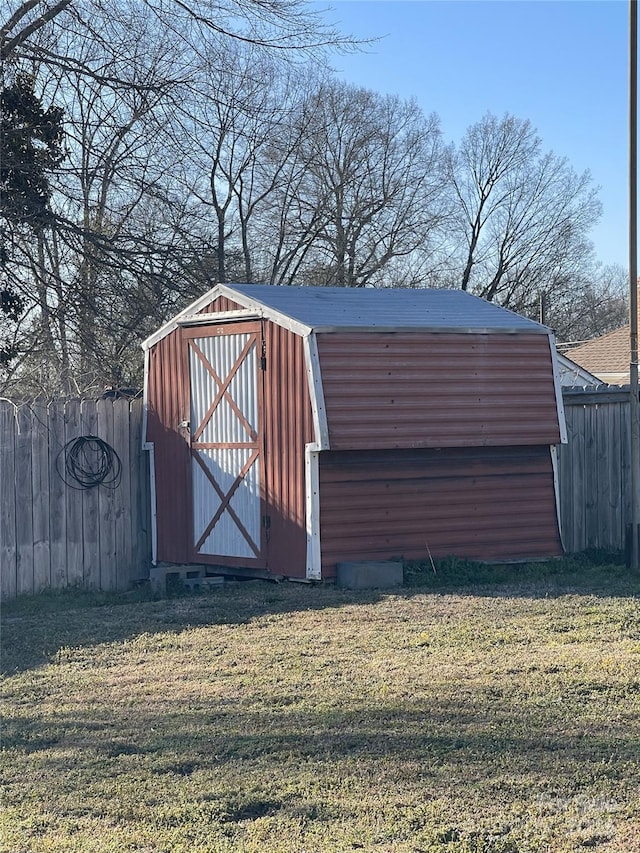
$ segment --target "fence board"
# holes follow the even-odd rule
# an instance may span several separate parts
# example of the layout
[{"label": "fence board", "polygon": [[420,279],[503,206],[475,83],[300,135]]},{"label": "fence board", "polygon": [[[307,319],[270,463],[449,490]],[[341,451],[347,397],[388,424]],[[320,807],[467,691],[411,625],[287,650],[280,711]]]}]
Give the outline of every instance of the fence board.
[{"label": "fence board", "polygon": [[32,515],[33,523],[33,591],[39,592],[50,587],[51,583],[50,568],[49,492],[49,450],[47,409],[44,404],[36,403],[31,408],[32,418],[31,441],[33,505]]},{"label": "fence board", "polygon": [[[69,585],[83,585],[83,535],[82,512],[82,492],[67,483],[65,494],[67,530],[67,580]],[[65,406],[64,425],[65,423],[64,441],[65,445],[82,434],[80,418],[80,399],[70,399]],[[68,478],[65,472],[65,452],[59,456],[59,469]]]},{"label": "fence board", "polygon": [[0,506],[2,510],[0,514],[0,592],[3,601],[13,598],[17,595],[17,553],[15,499],[15,446],[16,412],[15,407],[8,401],[0,400]]},{"label": "fence board", "polygon": [[147,516],[147,510],[149,505],[147,488],[148,482],[147,453],[141,450],[142,446],[142,402],[139,398],[132,401],[130,415],[129,454],[131,462],[130,494],[131,548],[131,580],[139,580],[145,577],[149,556],[147,550],[150,537]]},{"label": "fence board", "polygon": [[[114,489],[101,486],[98,490],[99,494],[100,553],[100,567],[101,589],[106,590],[115,590],[117,585],[116,548],[114,493]],[[104,441],[113,446],[114,439],[113,434],[114,407],[111,400],[99,400],[96,405],[98,430],[97,435]]]},{"label": "fence board", "polygon": [[53,589],[63,589],[68,585],[67,564],[66,501],[65,494],[65,484],[57,469],[58,455],[64,446],[64,401],[55,401],[49,404],[48,411],[49,477],[49,529],[50,541],[51,585]]},{"label": "fence board", "polygon": [[[82,490],[83,536],[83,582],[86,589],[101,589],[99,527],[99,488],[91,488]],[[81,404],[81,419],[82,435],[86,437],[97,435],[97,413],[95,400],[84,399]]]},{"label": "fence board", "polygon": [[600,534],[597,514],[598,504],[599,478],[600,470],[597,455],[597,443],[596,439],[598,424],[598,410],[594,405],[584,408],[585,421],[584,426],[584,484],[585,519],[586,529],[586,547],[591,548],[598,548],[599,532]]},{"label": "fence board", "polygon": [[621,432],[621,424],[620,420],[622,405],[618,403],[607,406],[605,429],[599,431],[598,440],[598,455],[605,467],[603,474],[604,485],[602,498],[603,504],[603,536],[609,547],[613,547],[613,543],[620,541],[623,534],[622,495],[621,443],[617,441],[614,447],[610,447],[613,436],[619,436]]},{"label": "fence board", "polygon": [[16,468],[15,485],[17,546],[17,594],[32,593],[34,588],[33,565],[33,505],[31,439],[32,420],[30,408],[23,406],[18,409],[17,416],[18,429],[15,441],[15,464]]},{"label": "fence board", "polygon": [[567,463],[561,467],[561,480],[567,483],[569,488],[566,494],[569,504],[565,506],[570,524],[567,539],[567,547],[569,551],[576,551],[576,542],[579,542],[585,528],[585,502],[573,500],[574,495],[584,495],[586,490],[585,475],[585,407],[574,407],[571,420],[568,424],[569,447],[571,448],[571,456],[565,453],[565,447],[561,448],[562,461]]},{"label": "fence board", "polygon": [[125,589],[129,583],[130,573],[131,523],[129,509],[131,478],[131,469],[129,449],[129,425],[130,406],[129,401],[125,399],[114,400],[114,419],[113,446],[120,460],[121,468],[120,482],[113,491],[115,524],[116,576],[116,589]]}]

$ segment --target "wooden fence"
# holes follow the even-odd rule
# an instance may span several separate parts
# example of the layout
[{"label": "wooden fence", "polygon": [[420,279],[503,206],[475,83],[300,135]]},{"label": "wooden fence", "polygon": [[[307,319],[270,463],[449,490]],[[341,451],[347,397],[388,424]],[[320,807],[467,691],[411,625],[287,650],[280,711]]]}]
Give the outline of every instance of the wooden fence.
[{"label": "wooden fence", "polygon": [[563,389],[563,396],[568,437],[568,443],[559,448],[560,510],[564,547],[570,553],[591,549],[623,550],[625,546],[626,527],[631,519],[631,461],[630,388],[609,388],[605,386],[599,389]]},{"label": "wooden fence", "polygon": [[[8,401],[0,401],[0,592],[5,600],[21,594],[78,585],[86,589],[119,590],[129,588],[134,581],[148,576],[150,557],[150,534],[147,454],[141,449],[142,400],[72,400],[45,405],[36,403],[17,407]],[[59,471],[65,460],[58,455],[66,444],[81,435],[94,435],[108,443],[116,452],[121,463],[121,477],[117,487],[74,488],[66,484]]]},{"label": "wooden fence", "polygon": [[[148,459],[141,447],[142,401],[74,400],[46,405],[32,404],[18,407],[0,399],[0,591],[4,600],[23,594],[72,586],[104,590],[121,590],[148,576],[151,545],[149,510]],[[630,456],[629,389],[586,390],[566,389],[563,395],[569,442],[559,449],[560,507],[564,545],[569,553],[591,548],[622,550],[625,545],[626,526],[630,519]],[[59,453],[68,442],[80,436],[96,435],[113,447],[122,463],[122,478],[117,488],[100,487],[82,490],[68,486],[59,474]]]}]

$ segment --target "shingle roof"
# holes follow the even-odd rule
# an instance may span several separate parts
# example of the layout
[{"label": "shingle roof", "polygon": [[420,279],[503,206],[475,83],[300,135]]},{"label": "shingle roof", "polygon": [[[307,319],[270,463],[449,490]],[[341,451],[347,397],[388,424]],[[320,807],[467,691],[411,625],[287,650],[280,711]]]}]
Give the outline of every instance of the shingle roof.
[{"label": "shingle roof", "polygon": [[586,343],[568,350],[564,354],[585,369],[604,381],[619,382],[628,381],[630,354],[630,326],[627,325]]}]

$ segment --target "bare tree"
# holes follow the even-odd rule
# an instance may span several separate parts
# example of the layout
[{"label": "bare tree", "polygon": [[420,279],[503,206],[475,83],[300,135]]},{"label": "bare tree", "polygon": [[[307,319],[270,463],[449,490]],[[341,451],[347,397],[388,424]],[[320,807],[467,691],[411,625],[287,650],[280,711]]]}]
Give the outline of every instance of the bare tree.
[{"label": "bare tree", "polygon": [[531,313],[541,292],[548,295],[564,287],[592,262],[592,248],[587,239],[588,231],[600,214],[600,205],[588,171],[577,175],[564,158],[542,151],[542,143],[531,123],[508,115],[500,119],[489,114],[468,129],[458,149],[451,147],[447,153],[447,170],[454,206],[452,232],[457,250],[458,264],[454,281],[460,287],[524,313]]},{"label": "bare tree", "polygon": [[0,28],[0,61],[5,62],[10,59],[20,58],[29,43],[32,36],[65,11],[74,0],[60,0],[56,3],[49,4],[40,0],[25,0],[12,12]]},{"label": "bare tree", "polygon": [[414,102],[384,96],[330,79],[313,92],[299,116],[304,126],[280,186],[282,197],[276,207],[279,238],[274,244],[280,253],[275,275],[289,282],[302,273],[307,277],[320,276],[326,284],[357,286],[387,283],[385,275],[394,259],[415,257],[419,251],[424,259],[442,218],[443,184],[441,165],[441,138],[436,116],[426,117]]},{"label": "bare tree", "polygon": [[[265,107],[274,101],[278,66],[295,67],[297,58],[323,57],[328,49],[353,48],[353,42],[325,24],[322,15],[298,0],[116,0],[24,0],[0,15],[0,52],[4,63],[5,85],[28,68],[46,102],[63,106],[68,158],[52,180],[51,217],[47,230],[36,234],[21,229],[12,266],[17,288],[11,323],[22,333],[9,342],[12,354],[23,351],[23,368],[45,388],[60,384],[65,391],[114,380],[139,374],[140,357],[131,355],[141,337],[202,283],[210,254],[217,252],[217,278],[226,278],[227,258],[241,259],[251,277],[250,222],[258,200],[255,181],[250,177],[265,137]],[[183,130],[180,140],[167,131],[175,124]],[[232,80],[231,67],[244,71],[240,81]],[[216,227],[212,229],[207,209],[214,211]]]},{"label": "bare tree", "polygon": [[564,342],[572,342],[585,341],[604,334],[628,323],[628,275],[625,269],[617,265],[608,265],[585,269],[580,279],[572,281],[566,291],[554,293],[546,302],[545,322],[553,328],[559,341]]},{"label": "bare tree", "polygon": [[235,45],[222,47],[214,62],[204,63],[189,83],[203,93],[215,93],[215,98],[205,96],[194,103],[193,98],[175,96],[175,108],[170,126],[164,130],[168,145],[174,149],[185,165],[185,179],[198,216],[203,223],[213,218],[211,232],[214,244],[216,281],[228,280],[227,258],[242,256],[243,278],[250,282],[253,277],[251,228],[255,210],[272,191],[288,152],[274,161],[273,154],[275,137],[282,138],[279,127],[292,121],[293,105],[301,99],[290,85],[291,70],[278,64],[264,51],[253,46]]},{"label": "bare tree", "polygon": [[46,47],[38,36],[52,23],[66,30],[82,28],[97,41],[107,45],[103,30],[112,15],[144,6],[166,32],[170,33],[190,51],[200,44],[204,56],[212,40],[232,40],[258,46],[277,53],[322,56],[327,49],[353,50],[356,43],[351,37],[343,35],[327,23],[321,10],[315,10],[303,0],[166,0],[148,0],[132,5],[126,0],[111,2],[104,0],[23,0],[14,10],[7,10],[7,17],[0,25],[0,61],[34,60],[50,62],[94,76],[102,76],[90,63],[85,65],[78,58],[66,56]]}]

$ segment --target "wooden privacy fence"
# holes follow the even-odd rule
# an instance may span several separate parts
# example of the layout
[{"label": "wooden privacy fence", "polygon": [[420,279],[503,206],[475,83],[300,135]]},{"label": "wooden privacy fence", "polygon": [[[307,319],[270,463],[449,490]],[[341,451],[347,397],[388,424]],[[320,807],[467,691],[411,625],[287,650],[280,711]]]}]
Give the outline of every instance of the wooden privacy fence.
[{"label": "wooden privacy fence", "polygon": [[[86,589],[121,590],[148,576],[151,550],[148,459],[141,447],[142,400],[72,400],[18,406],[0,399],[0,591],[4,600],[23,594],[78,585]],[[604,388],[600,390],[566,389],[563,394],[569,443],[559,448],[560,513],[565,550],[575,553],[589,548],[623,550],[631,510],[629,389]],[[69,487],[59,473],[61,449],[74,438],[95,434],[114,448],[122,465],[121,480],[115,489],[102,486],[83,490]]]},{"label": "wooden privacy fence", "polygon": [[630,391],[628,387],[622,388],[603,386],[597,389],[562,389],[569,442],[559,448],[560,511],[564,547],[570,554],[588,549],[622,550],[625,546],[626,525],[631,521],[631,458]]},{"label": "wooden privacy fence", "polygon": [[[133,581],[147,576],[150,559],[150,534],[147,454],[141,449],[142,400],[71,400],[42,404],[35,403],[19,406],[0,399],[0,577],[2,598],[6,600],[17,595],[73,586],[103,590],[121,590],[130,587]],[[104,485],[83,490],[67,485],[59,472],[64,472],[64,454],[59,458],[61,451],[73,438],[95,435],[114,448],[121,463],[121,479],[113,489]]]}]

